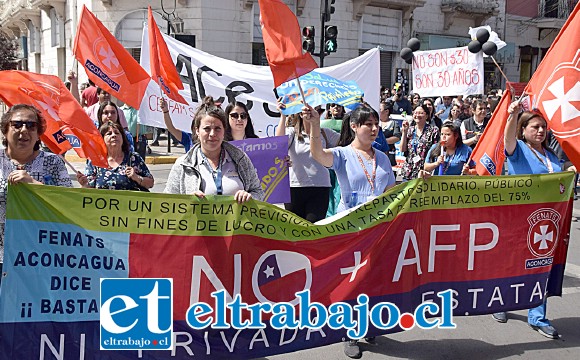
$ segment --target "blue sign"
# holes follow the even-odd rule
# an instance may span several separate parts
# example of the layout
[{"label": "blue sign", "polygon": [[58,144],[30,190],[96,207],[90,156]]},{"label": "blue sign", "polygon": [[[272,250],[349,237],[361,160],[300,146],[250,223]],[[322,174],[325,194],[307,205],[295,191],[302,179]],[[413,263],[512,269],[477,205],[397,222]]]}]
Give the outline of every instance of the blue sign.
[{"label": "blue sign", "polygon": [[110,279],[101,279],[100,318],[100,342],[101,350],[166,350],[172,348],[173,332],[173,286],[172,279],[161,279],[112,278]]},{"label": "blue sign", "polygon": [[[361,102],[363,92],[354,81],[347,81],[345,82],[315,71],[309,73],[299,77],[300,83],[305,97],[306,103],[313,107],[330,103],[336,103],[345,107],[351,110],[355,109]],[[301,93],[296,78],[281,85],[275,89],[278,97],[282,97],[282,102],[286,107],[281,111],[285,115],[289,115],[301,112],[303,106]]]}]

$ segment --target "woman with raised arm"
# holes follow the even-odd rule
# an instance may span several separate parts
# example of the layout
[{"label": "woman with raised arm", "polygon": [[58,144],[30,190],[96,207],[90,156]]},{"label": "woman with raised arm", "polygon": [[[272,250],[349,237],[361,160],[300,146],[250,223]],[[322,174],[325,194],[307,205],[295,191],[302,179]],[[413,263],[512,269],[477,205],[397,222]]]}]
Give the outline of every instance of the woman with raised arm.
[{"label": "woman with raised arm", "polygon": [[[505,153],[507,158],[509,175],[542,174],[562,171],[558,157],[548,148],[547,135],[547,123],[541,113],[527,111],[520,114],[521,106],[519,101],[514,101],[508,108],[509,115],[504,132]],[[539,306],[528,311],[528,324],[542,335],[552,339],[559,339],[559,334],[546,317],[547,297],[544,297],[544,303]],[[500,323],[508,322],[506,312],[493,313],[493,318]],[[564,164],[566,170],[576,170],[574,166]]]},{"label": "woman with raised arm", "polygon": [[341,191],[341,200],[338,208],[339,212],[356,206],[382,194],[386,190],[395,184],[395,179],[389,159],[385,153],[374,149],[372,145],[381,130],[379,126],[379,114],[367,104],[362,104],[350,113],[348,119],[350,127],[354,134],[354,140],[347,146],[325,149],[320,139],[320,119],[317,113],[309,105],[304,108],[302,114],[303,118],[310,123],[310,150],[314,159],[324,166],[332,169],[336,172]]},{"label": "woman with raised arm", "polygon": [[[311,222],[315,222],[325,218],[328,210],[331,187],[331,181],[329,171],[312,157],[310,149],[312,139],[310,122],[304,121],[303,114],[296,114],[290,115],[293,127],[286,127],[287,120],[286,116],[282,114],[276,131],[276,136],[288,136],[288,154],[292,165],[289,169],[291,202],[285,204],[286,209]],[[319,129],[316,133],[324,148],[332,148],[336,145],[340,136],[337,132],[329,129]],[[284,107],[279,102],[278,108]]]}]

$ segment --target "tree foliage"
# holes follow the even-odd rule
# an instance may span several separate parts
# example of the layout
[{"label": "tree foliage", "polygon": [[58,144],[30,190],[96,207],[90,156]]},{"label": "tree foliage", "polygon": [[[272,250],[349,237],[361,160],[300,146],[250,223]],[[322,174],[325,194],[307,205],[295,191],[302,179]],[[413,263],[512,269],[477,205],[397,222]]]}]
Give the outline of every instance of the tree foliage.
[{"label": "tree foliage", "polygon": [[0,32],[0,70],[9,70],[16,69],[17,63],[17,55],[18,47],[17,43]]}]

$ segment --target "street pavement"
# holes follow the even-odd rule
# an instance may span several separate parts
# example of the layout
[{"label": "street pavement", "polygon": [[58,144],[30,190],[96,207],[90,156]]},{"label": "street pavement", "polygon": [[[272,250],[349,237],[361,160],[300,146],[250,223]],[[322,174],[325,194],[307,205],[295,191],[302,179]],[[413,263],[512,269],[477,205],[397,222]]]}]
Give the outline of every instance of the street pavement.
[{"label": "street pavement", "polygon": [[[527,311],[523,310],[508,313],[508,322],[504,324],[494,321],[490,315],[454,317],[458,329],[450,330],[429,330],[413,329],[408,331],[377,337],[376,346],[360,342],[363,359],[412,359],[421,360],[466,359],[474,360],[485,359],[580,359],[580,199],[574,202],[574,218],[572,224],[570,245],[564,281],[563,297],[551,297],[548,305],[548,316],[560,334],[560,340],[551,340],[542,336],[527,325]],[[171,147],[171,153],[167,152],[166,141],[161,141],[161,146],[152,148],[152,154],[148,156],[148,166],[155,179],[154,192],[163,192],[173,161],[184,153],[183,146]],[[343,353],[343,344],[333,344],[327,346],[264,358],[276,360],[294,360],[311,359],[315,360],[348,359]],[[84,162],[74,158],[73,154],[67,154],[67,158],[73,160],[72,164],[79,170],[84,170]],[[72,179],[75,174],[69,169]],[[79,186],[74,178],[75,186]]]}]

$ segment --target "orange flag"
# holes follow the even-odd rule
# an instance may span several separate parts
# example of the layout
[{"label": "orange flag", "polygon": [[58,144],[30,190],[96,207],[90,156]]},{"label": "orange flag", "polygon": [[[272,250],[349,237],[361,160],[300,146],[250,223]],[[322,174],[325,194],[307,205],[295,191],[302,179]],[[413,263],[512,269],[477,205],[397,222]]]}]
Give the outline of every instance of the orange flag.
[{"label": "orange flag", "polygon": [[106,146],[101,135],[98,130],[77,101],[58,77],[50,75],[45,75],[22,71],[0,71],[0,97],[9,107],[18,104],[31,104],[40,110],[47,122],[47,129],[40,138],[53,153],[63,154],[72,147],[77,153],[81,157],[90,159],[97,167],[108,167]]},{"label": "orange flag", "polygon": [[565,152],[576,167],[580,169],[580,22],[580,2],[579,2],[556,38],[526,87],[525,91],[532,98],[532,107],[539,110],[547,121],[549,126]]},{"label": "orange flag", "polygon": [[150,76],[116,39],[108,30],[84,5],[80,19],[75,39],[73,53],[78,60],[84,67],[90,79],[98,86],[104,89],[112,95],[138,110],[150,79]]},{"label": "orange flag", "polygon": [[512,95],[509,87],[504,93],[475,148],[472,153],[471,158],[476,164],[475,169],[478,175],[501,175],[503,166],[505,160],[504,143],[504,131],[508,116],[507,110],[512,100]]},{"label": "orange flag", "polygon": [[280,0],[259,0],[260,14],[260,20],[267,59],[273,75],[275,87],[277,87],[283,83],[299,77],[319,67],[310,53],[302,53],[302,38],[300,29],[297,18],[284,2]]},{"label": "orange flag", "polygon": [[183,84],[177,71],[168,48],[153,17],[150,5],[148,8],[148,35],[149,39],[151,76],[154,81],[157,82],[164,93],[173,100],[185,104],[189,104],[177,91],[184,89]]}]

